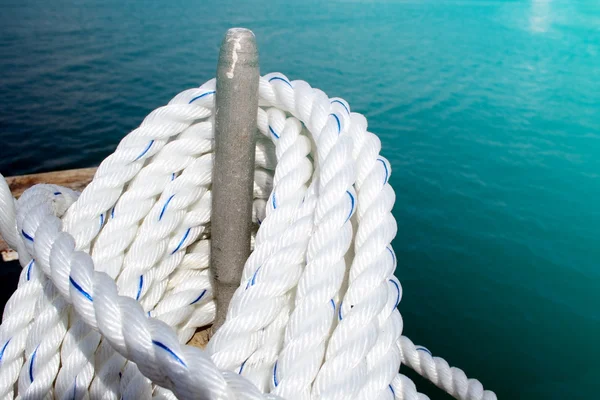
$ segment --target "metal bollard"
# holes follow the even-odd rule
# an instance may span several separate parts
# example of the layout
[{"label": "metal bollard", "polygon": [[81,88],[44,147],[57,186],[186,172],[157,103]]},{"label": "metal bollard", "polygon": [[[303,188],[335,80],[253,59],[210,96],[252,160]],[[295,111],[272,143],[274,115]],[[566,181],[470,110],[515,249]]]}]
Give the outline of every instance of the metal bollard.
[{"label": "metal bollard", "polygon": [[247,29],[235,28],[228,30],[221,45],[217,69],[215,125],[215,152],[212,189],[211,262],[210,268],[214,285],[214,297],[216,301],[216,316],[213,326],[213,333],[224,323],[231,298],[239,286],[244,264],[250,253],[250,243],[252,208],[258,100],[259,72],[258,49],[253,32]]}]

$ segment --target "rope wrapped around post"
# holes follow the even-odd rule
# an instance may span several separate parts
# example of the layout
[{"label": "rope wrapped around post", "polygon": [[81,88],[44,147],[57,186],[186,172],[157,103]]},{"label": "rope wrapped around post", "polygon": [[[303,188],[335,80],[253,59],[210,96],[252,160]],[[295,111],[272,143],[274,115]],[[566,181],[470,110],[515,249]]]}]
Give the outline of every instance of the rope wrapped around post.
[{"label": "rope wrapped around post", "polygon": [[4,180],[0,178],[0,233],[18,253],[23,270],[18,287],[7,305],[0,331],[0,398],[59,398],[266,399],[426,399],[398,369],[403,361],[460,400],[496,399],[494,394],[438,360],[421,357],[422,351],[402,336],[403,324],[398,308],[402,295],[401,283],[394,275],[398,262],[391,244],[397,226],[391,211],[396,198],[389,182],[391,164],[382,156],[380,139],[368,130],[366,119],[341,98],[331,98],[303,81],[291,81],[282,74],[274,73],[258,78],[258,102],[254,107],[258,131],[247,142],[256,141],[252,171],[252,224],[245,238],[254,250],[245,260],[224,320],[204,351],[186,344],[195,329],[216,321],[215,285],[209,274],[214,227],[216,158],[214,149],[215,95],[221,86],[214,80],[176,95],[167,105],[154,111],[103,161],[90,184],[79,194],[54,185],[38,185],[28,190],[15,202]]}]

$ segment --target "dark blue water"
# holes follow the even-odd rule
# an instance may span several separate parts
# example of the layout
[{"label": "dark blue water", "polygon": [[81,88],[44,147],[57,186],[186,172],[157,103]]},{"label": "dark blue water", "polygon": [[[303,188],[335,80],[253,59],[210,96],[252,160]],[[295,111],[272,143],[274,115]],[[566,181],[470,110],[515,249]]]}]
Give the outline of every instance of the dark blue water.
[{"label": "dark blue water", "polygon": [[[370,129],[381,136],[385,155],[392,162],[399,232],[394,244],[400,262],[397,273],[406,293],[400,306],[407,335],[481,380],[502,399],[596,399],[600,390],[600,264],[600,3],[596,1],[395,1],[375,0],[231,1],[3,0],[0,4],[0,172],[9,175],[95,165],[112,152],[120,139],[141,122],[144,116],[182,90],[199,84],[214,76],[218,46],[227,27],[244,26],[254,30],[259,41],[262,72],[281,71],[292,79],[304,79],[332,96],[340,96],[369,118]],[[416,381],[434,399],[447,398]]]}]

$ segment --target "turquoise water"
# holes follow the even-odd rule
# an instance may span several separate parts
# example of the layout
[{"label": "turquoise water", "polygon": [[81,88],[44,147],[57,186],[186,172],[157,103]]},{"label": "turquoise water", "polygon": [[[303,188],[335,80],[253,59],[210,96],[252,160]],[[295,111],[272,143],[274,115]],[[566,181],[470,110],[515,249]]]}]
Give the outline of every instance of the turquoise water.
[{"label": "turquoise water", "polygon": [[[0,173],[8,175],[94,165],[113,151],[120,138],[138,125],[145,115],[183,89],[200,84],[214,75],[218,45],[228,26],[247,26],[257,33],[263,73],[279,70],[292,79],[304,79],[332,96],[341,96],[369,119],[370,129],[381,136],[384,154],[392,163],[399,233],[393,244],[400,262],[397,272],[405,290],[401,308],[407,335],[479,379],[503,399],[597,399],[600,388],[600,310],[600,2],[551,1],[276,1],[163,1],[3,0],[0,4]],[[447,398],[418,379],[417,384],[435,399]]]}]

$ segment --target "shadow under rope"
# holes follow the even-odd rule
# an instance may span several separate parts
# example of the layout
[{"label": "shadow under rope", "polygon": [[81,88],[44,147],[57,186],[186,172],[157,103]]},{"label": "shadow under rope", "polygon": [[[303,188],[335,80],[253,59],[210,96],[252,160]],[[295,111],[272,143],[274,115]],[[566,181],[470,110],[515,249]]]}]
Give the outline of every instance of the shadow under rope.
[{"label": "shadow under rope", "polygon": [[5,306],[7,302],[16,289],[18,284],[20,274],[22,269],[18,261],[14,261],[6,262],[0,260],[0,303],[1,309],[3,314]]}]

